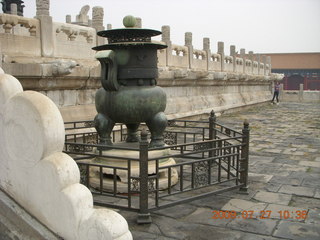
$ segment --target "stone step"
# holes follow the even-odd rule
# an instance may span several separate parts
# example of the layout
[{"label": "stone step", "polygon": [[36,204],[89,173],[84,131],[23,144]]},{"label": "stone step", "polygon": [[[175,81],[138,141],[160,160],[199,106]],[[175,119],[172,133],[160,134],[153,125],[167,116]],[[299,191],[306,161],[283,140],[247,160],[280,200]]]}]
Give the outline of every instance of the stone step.
[{"label": "stone step", "polygon": [[0,240],[18,240],[57,240],[62,239],[53,233],[27,212],[18,204],[4,192],[0,188]]}]

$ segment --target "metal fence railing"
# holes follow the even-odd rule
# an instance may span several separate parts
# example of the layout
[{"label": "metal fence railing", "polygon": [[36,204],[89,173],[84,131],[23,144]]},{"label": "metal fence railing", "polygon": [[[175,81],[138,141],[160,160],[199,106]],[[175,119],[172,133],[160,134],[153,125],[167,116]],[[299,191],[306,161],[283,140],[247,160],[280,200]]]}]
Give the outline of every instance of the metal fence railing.
[{"label": "metal fence railing", "polygon": [[87,186],[93,194],[95,204],[116,208],[126,209],[139,212],[138,217],[138,223],[146,223],[151,221],[150,211],[201,198],[205,196],[235,189],[247,191],[248,173],[249,141],[249,124],[245,121],[241,133],[216,122],[215,113],[211,112],[209,121],[198,121],[172,120],[168,122],[168,126],[164,134],[166,146],[152,149],[148,148],[148,133],[143,127],[140,134],[141,140],[136,144],[124,144],[126,132],[125,125],[119,124],[113,132],[113,146],[102,146],[98,144],[98,136],[92,127],[92,122],[80,122],[66,123],[66,131],[65,152],[74,158],[79,167],[81,175],[81,183]]}]

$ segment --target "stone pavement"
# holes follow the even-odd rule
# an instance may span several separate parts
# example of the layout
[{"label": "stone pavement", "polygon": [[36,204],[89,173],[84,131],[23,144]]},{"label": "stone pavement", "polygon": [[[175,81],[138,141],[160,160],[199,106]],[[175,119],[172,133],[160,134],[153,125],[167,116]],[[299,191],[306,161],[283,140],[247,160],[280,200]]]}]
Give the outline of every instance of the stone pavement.
[{"label": "stone pavement", "polygon": [[[136,213],[124,211],[119,211],[127,220],[134,239],[244,239],[249,240],[270,239],[320,239],[320,103],[280,103],[280,105],[267,105],[255,107],[237,113],[221,115],[217,121],[241,131],[243,119],[249,119],[251,131],[250,148],[249,186],[249,194],[245,195],[235,191],[228,192],[168,208],[152,212],[152,223],[145,225],[136,224]],[[229,211],[236,211],[239,217],[232,219],[221,218],[223,219],[212,219],[219,210],[224,212]]]}]

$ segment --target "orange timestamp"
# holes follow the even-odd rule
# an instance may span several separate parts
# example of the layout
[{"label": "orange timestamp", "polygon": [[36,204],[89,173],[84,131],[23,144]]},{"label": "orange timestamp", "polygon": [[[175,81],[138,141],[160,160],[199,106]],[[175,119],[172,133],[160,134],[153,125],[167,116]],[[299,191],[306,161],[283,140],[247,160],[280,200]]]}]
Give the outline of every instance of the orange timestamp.
[{"label": "orange timestamp", "polygon": [[294,211],[284,210],[278,211],[274,214],[272,214],[274,212],[270,210],[255,211],[251,210],[246,210],[239,212],[233,211],[229,211],[215,210],[211,212],[213,213],[212,218],[213,219],[267,219],[271,218],[271,214],[274,218],[276,216],[281,219],[299,219],[303,220],[307,218],[308,212],[307,210],[298,210]]}]

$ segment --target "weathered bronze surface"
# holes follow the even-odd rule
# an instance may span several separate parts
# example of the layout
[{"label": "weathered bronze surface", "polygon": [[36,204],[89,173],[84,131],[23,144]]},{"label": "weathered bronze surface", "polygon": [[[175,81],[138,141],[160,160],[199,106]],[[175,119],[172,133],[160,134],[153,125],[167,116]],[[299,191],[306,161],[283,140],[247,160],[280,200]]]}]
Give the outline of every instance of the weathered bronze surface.
[{"label": "weathered bronze surface", "polygon": [[127,16],[124,21],[125,29],[115,29],[98,32],[99,36],[108,37],[108,44],[92,48],[97,51],[96,58],[101,62],[101,81],[102,87],[97,91],[95,101],[98,114],[95,118],[95,126],[100,137],[100,144],[112,145],[111,137],[110,135],[115,123],[123,123],[127,125],[128,133],[127,142],[137,142],[139,139],[137,134],[137,130],[141,122],[145,122],[151,133],[151,138],[150,147],[160,147],[164,146],[163,133],[167,125],[167,119],[164,113],[166,106],[166,95],[163,89],[157,86],[156,78],[158,77],[157,61],[157,50],[168,46],[151,42],[151,37],[162,33],[156,30],[146,29],[134,28],[135,18],[131,16]]},{"label": "weathered bronze surface", "polygon": [[11,4],[17,4],[17,13],[19,16],[23,16],[23,8],[26,6],[22,5],[25,2],[21,0],[2,0],[1,5],[2,3],[2,9],[3,13],[11,14]]}]

